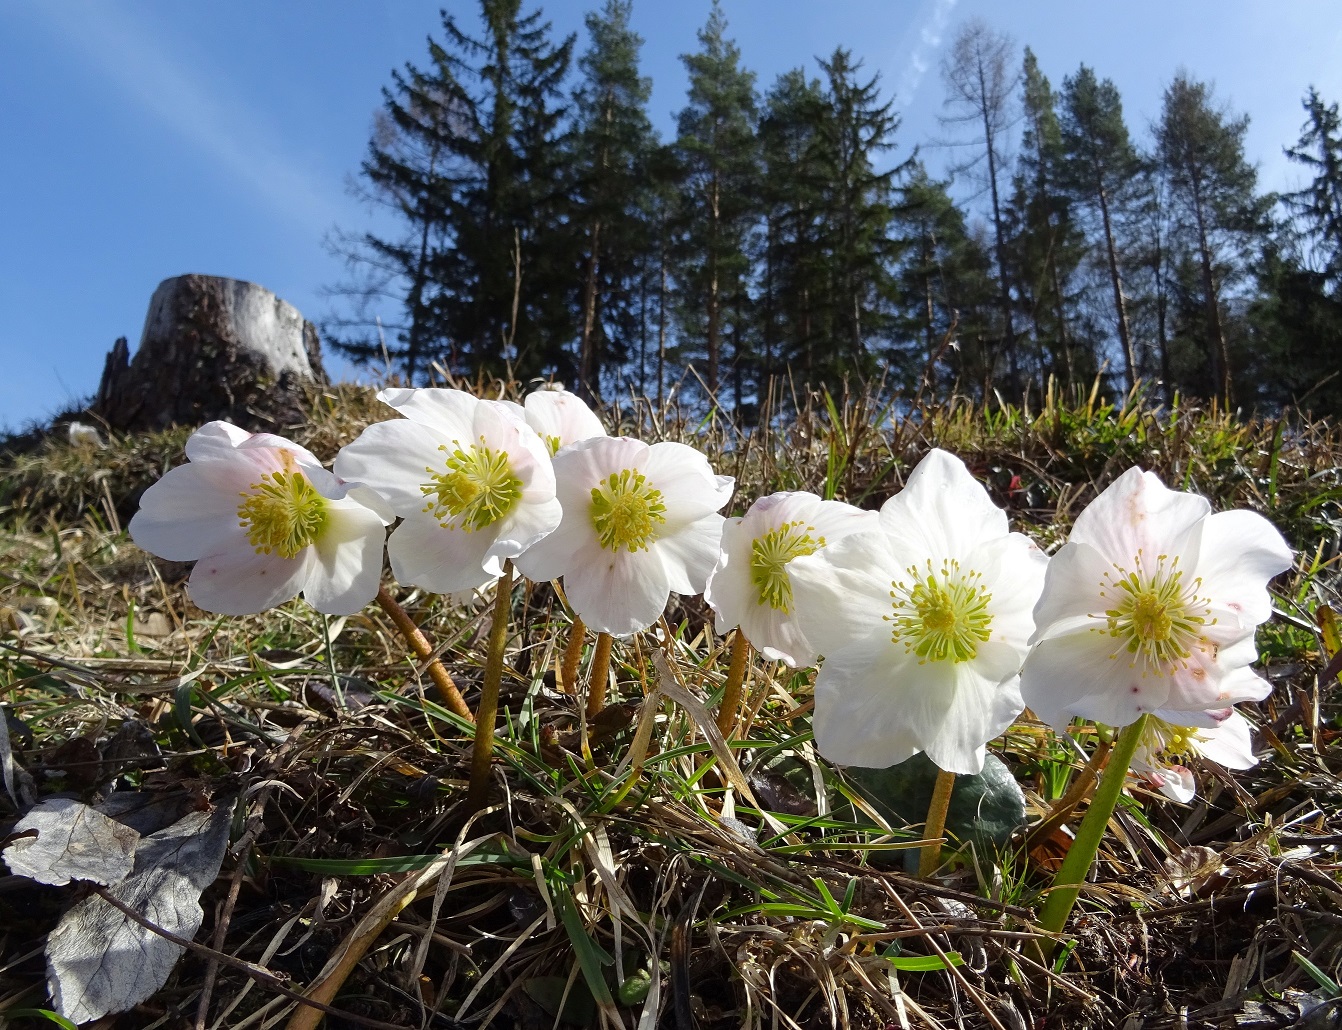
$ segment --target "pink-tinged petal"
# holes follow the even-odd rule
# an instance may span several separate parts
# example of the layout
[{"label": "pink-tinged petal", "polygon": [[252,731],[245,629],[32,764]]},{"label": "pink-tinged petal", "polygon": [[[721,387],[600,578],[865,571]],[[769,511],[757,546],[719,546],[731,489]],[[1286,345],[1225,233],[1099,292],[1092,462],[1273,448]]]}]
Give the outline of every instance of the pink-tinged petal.
[{"label": "pink-tinged petal", "polygon": [[394,420],[372,424],[356,440],[342,448],[335,459],[334,474],[341,479],[361,483],[378,492],[398,515],[406,517],[424,510],[427,499],[422,487],[431,481],[430,467],[436,471],[445,468],[446,453],[439,448],[448,445],[448,438],[441,433],[408,420]]},{"label": "pink-tinged petal", "polygon": [[238,446],[251,438],[252,434],[226,421],[212,421],[197,429],[188,440],[185,446],[185,452],[189,461],[233,460]]},{"label": "pink-tinged petal", "polygon": [[649,551],[622,552],[617,554],[603,553],[600,559],[579,565],[567,572],[563,581],[565,593],[572,608],[592,631],[610,633],[616,636],[627,636],[647,628],[663,614],[669,599],[670,589],[669,581],[659,556]]},{"label": "pink-tinged petal", "polygon": [[1146,777],[1149,783],[1159,789],[1162,794],[1177,802],[1186,804],[1192,801],[1196,794],[1196,781],[1191,771],[1180,764],[1150,766],[1146,773]]},{"label": "pink-tinged petal", "polygon": [[301,590],[307,578],[309,564],[316,559],[314,549],[306,548],[290,560],[275,554],[259,554],[244,541],[242,546],[202,557],[197,563],[188,582],[188,593],[193,603],[203,610],[226,615],[254,614],[270,609],[295,597]]},{"label": "pink-tinged petal", "polygon": [[934,449],[927,454],[909,476],[905,488],[884,504],[879,515],[881,527],[891,537],[899,540],[912,552],[914,560],[928,558],[961,558],[984,540],[1005,536],[1009,529],[1005,512],[995,506],[984,488],[969,472],[961,460],[940,449]]},{"label": "pink-tinged petal", "polygon": [[731,477],[721,477],[714,474],[705,455],[689,446],[672,442],[661,442],[651,446],[637,467],[662,494],[667,530],[717,512],[731,499],[734,481]]},{"label": "pink-tinged petal", "polygon": [[473,531],[444,527],[429,515],[418,513],[406,518],[392,533],[387,544],[387,553],[395,578],[402,584],[418,586],[436,593],[455,593],[469,591],[484,585],[502,574],[502,562],[487,555],[496,535],[488,528]]},{"label": "pink-tinged petal", "polygon": [[1043,720],[1058,728],[1064,727],[1071,718],[1077,716],[1114,726],[1123,726],[1136,720],[1141,714],[1165,707],[1171,684],[1166,677],[1146,674],[1126,651],[1114,652],[1114,639],[1099,630],[1082,629],[1072,632],[1049,637],[1036,644],[1028,654],[1021,671],[1021,693],[1025,704]]},{"label": "pink-tinged petal", "polygon": [[1266,699],[1272,692],[1273,686],[1249,666],[1241,666],[1225,673],[1220,680],[1216,706],[1231,705],[1247,701],[1260,701]]},{"label": "pink-tinged petal", "polygon": [[1211,510],[1206,499],[1193,494],[1168,490],[1156,475],[1135,467],[1128,470],[1091,502],[1076,520],[1069,540],[1091,544],[1109,560],[1131,568],[1139,551],[1149,556],[1164,553],[1177,553],[1171,543],[1192,528],[1195,523]]},{"label": "pink-tinged petal", "polygon": [[891,611],[890,593],[894,574],[884,533],[859,531],[814,554],[793,559],[787,567],[793,590],[795,616],[804,636],[822,655],[834,654],[858,641],[875,636],[890,638],[890,628],[883,618]]},{"label": "pink-tinged petal", "polygon": [[684,525],[672,533],[659,537],[649,546],[662,560],[670,589],[678,594],[693,595],[702,593],[719,556],[724,518],[716,513],[710,513],[697,520]]},{"label": "pink-tinged petal", "polygon": [[333,509],[321,538],[314,546],[316,557],[308,566],[303,592],[305,600],[317,611],[335,615],[349,615],[360,611],[376,596],[381,580],[385,534],[384,523],[373,510],[352,504]]},{"label": "pink-tinged petal", "polygon": [[448,436],[469,444],[474,442],[472,431],[473,418],[479,399],[463,391],[438,388],[386,388],[377,395],[379,400],[395,409],[411,421],[431,427]]},{"label": "pink-tinged petal", "polygon": [[1196,575],[1201,582],[1196,589],[1199,596],[1208,598],[1214,616],[1247,632],[1271,616],[1271,600],[1267,587],[1270,580],[1293,565],[1293,553],[1279,532],[1262,515],[1242,510],[1213,513],[1199,524],[1200,532],[1195,539]]},{"label": "pink-tinged petal", "polygon": [[1075,628],[1075,620],[1082,619],[1105,625],[1105,612],[1114,603],[1103,594],[1106,587],[1105,576],[1113,572],[1113,564],[1089,543],[1068,542],[1048,561],[1043,587],[1033,613],[1035,628],[1031,643],[1052,635],[1067,627]]},{"label": "pink-tinged petal", "polygon": [[267,455],[263,452],[286,451],[301,465],[321,468],[321,462],[312,452],[282,437],[266,433],[259,433],[238,444],[238,451],[242,454],[256,454],[259,462],[275,462],[271,467],[279,467],[282,460],[273,455]]},{"label": "pink-tinged petal", "polygon": [[193,462],[171,469],[145,492],[129,527],[132,539],[144,550],[169,560],[188,561],[235,546],[246,546],[246,536],[237,512],[245,494],[262,474],[248,463],[234,460]]},{"label": "pink-tinged petal", "polygon": [[607,432],[600,420],[578,396],[566,390],[543,389],[532,392],[524,398],[525,417],[528,423],[547,444],[552,440],[558,442],[558,449],[581,440],[605,436]]},{"label": "pink-tinged petal", "polygon": [[1252,768],[1259,763],[1254,751],[1250,725],[1240,713],[1236,711],[1214,728],[1198,730],[1196,734],[1197,746],[1203,757],[1226,768],[1240,770]]}]

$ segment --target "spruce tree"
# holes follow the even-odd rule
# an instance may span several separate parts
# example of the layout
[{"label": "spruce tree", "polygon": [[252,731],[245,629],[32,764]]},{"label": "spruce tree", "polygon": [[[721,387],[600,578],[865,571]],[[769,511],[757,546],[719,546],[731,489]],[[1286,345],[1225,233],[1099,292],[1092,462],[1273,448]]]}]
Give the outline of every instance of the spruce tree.
[{"label": "spruce tree", "polygon": [[831,337],[849,370],[863,376],[874,371],[871,359],[875,342],[887,339],[893,290],[890,269],[899,249],[889,230],[893,216],[892,190],[895,178],[905,170],[905,165],[884,167],[887,153],[893,149],[899,118],[893,111],[893,100],[881,101],[876,75],[865,82],[858,81],[861,63],[853,61],[851,52],[840,47],[820,65],[826,77],[825,105],[818,133],[825,242],[828,253]]},{"label": "spruce tree", "polygon": [[1116,327],[1127,389],[1132,390],[1141,371],[1131,326],[1117,234],[1120,214],[1134,201],[1143,163],[1130,139],[1123,115],[1119,92],[1110,79],[1098,80],[1092,69],[1082,64],[1075,75],[1065,78],[1061,95],[1060,131],[1063,159],[1060,168],[1063,185],[1076,202],[1098,215],[1106,269],[1112,293]]},{"label": "spruce tree", "polygon": [[395,196],[409,230],[388,242],[367,234],[366,252],[387,262],[402,285],[407,314],[398,357],[412,380],[435,358],[451,372],[527,375],[562,369],[562,341],[572,338],[570,245],[565,242],[569,188],[565,173],[561,85],[569,66],[573,38],[554,46],[539,11],[523,16],[519,0],[480,0],[481,36],[469,36],[449,13],[443,13],[444,43],[429,39],[429,64],[423,69],[408,65],[384,94],[386,117],[397,133],[375,135],[363,172],[374,189]]},{"label": "spruce tree", "polygon": [[1257,175],[1244,156],[1244,139],[1248,125],[1248,116],[1232,117],[1215,102],[1210,86],[1179,74],[1164,93],[1162,116],[1156,128],[1158,155],[1171,200],[1173,231],[1194,261],[1197,273],[1196,286],[1183,279],[1185,296],[1196,296],[1197,313],[1185,302],[1183,324],[1193,340],[1201,340],[1208,375],[1202,384],[1202,393],[1232,402],[1234,397],[1230,340],[1222,307],[1225,291],[1245,275],[1248,258],[1255,244],[1261,243],[1266,217],[1266,202],[1256,193]]},{"label": "spruce tree", "polygon": [[789,368],[810,381],[819,378],[826,351],[821,342],[828,330],[822,315],[828,288],[823,212],[826,171],[821,145],[821,123],[827,116],[826,100],[818,79],[809,79],[801,68],[780,75],[766,98],[759,128],[763,167],[760,194],[765,217],[759,260],[760,325],[765,377]]},{"label": "spruce tree", "polygon": [[644,330],[640,287],[648,252],[652,249],[650,180],[656,139],[646,111],[651,81],[639,75],[638,61],[642,40],[629,25],[632,0],[607,0],[602,12],[586,16],[591,45],[578,63],[584,75],[575,95],[576,123],[573,142],[575,221],[582,239],[583,259],[579,320],[578,379],[590,396],[599,396],[603,370],[628,358],[628,347]]},{"label": "spruce tree", "polygon": [[[742,303],[751,269],[748,251],[749,237],[758,216],[758,151],[755,127],[756,98],[753,73],[741,68],[739,47],[725,37],[727,22],[716,0],[706,24],[698,34],[701,50],[681,57],[689,75],[687,104],[678,115],[677,157],[681,171],[681,224],[676,273],[683,354],[703,353],[705,361],[705,386],[713,398],[720,387],[725,339],[741,347],[747,336],[728,322],[745,314]],[[749,355],[738,352],[731,355],[740,375]]]},{"label": "spruce tree", "polygon": [[1093,357],[1078,354],[1078,337],[1071,308],[1074,300],[1071,282],[1084,253],[1084,240],[1074,221],[1070,199],[1061,188],[1062,143],[1055,94],[1028,46],[1024,52],[1022,106],[1024,126],[1018,158],[1009,220],[1012,226],[1011,275],[1034,331],[1034,355],[1041,382],[1054,375],[1070,385],[1092,376]]},{"label": "spruce tree", "polygon": [[1300,191],[1289,194],[1283,199],[1315,251],[1316,264],[1325,274],[1329,285],[1334,289],[1342,285],[1342,122],[1337,103],[1325,104],[1315,88],[1311,87],[1303,102],[1308,118],[1296,146],[1285,148],[1287,156],[1313,173],[1312,181]]},{"label": "spruce tree", "polygon": [[931,179],[920,162],[915,162],[899,191],[893,231],[906,243],[894,270],[897,323],[896,334],[910,344],[895,356],[894,370],[907,388],[915,389],[924,381],[929,389],[951,388],[955,380],[984,396],[991,390],[995,350],[997,290],[992,276],[990,254],[969,232],[964,213],[949,196],[948,183]]}]

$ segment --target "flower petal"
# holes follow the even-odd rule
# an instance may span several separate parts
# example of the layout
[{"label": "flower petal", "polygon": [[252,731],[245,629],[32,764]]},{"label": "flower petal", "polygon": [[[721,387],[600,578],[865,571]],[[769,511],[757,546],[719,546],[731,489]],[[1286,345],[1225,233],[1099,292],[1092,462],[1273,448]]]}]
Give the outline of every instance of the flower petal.
[{"label": "flower petal", "polygon": [[440,449],[450,441],[443,433],[408,420],[401,419],[375,423],[367,427],[356,440],[342,448],[334,461],[334,474],[341,479],[365,484],[383,497],[398,516],[407,517],[425,510],[426,496],[421,487],[430,482],[430,467],[442,467],[444,455]]},{"label": "flower petal", "polygon": [[468,444],[474,442],[472,431],[474,413],[480,402],[475,396],[460,390],[437,388],[385,388],[377,394],[379,400],[393,408],[413,422],[432,427],[450,437]]},{"label": "flower petal", "polygon": [[689,446],[673,442],[659,442],[650,447],[637,466],[653,486],[661,492],[666,509],[666,531],[671,532],[676,527],[720,510],[731,498],[734,482],[732,478],[715,475],[705,455]]},{"label": "flower petal", "polygon": [[193,603],[204,610],[226,615],[241,615],[258,613],[283,603],[298,595],[307,578],[309,564],[315,560],[314,548],[306,548],[291,560],[276,554],[259,554],[243,538],[241,545],[200,558],[188,580],[188,593]]},{"label": "flower petal", "polygon": [[129,526],[131,538],[144,550],[172,561],[188,561],[235,547],[247,547],[247,540],[238,513],[243,494],[259,479],[260,471],[246,461],[212,461],[191,462],[171,469],[146,491]]},{"label": "flower petal", "polygon": [[1271,600],[1266,586],[1271,579],[1292,566],[1295,557],[1279,532],[1262,516],[1250,511],[1234,510],[1211,514],[1199,524],[1200,532],[1196,538],[1196,575],[1202,581],[1197,591],[1210,599],[1213,615],[1221,622],[1232,622],[1246,633],[1271,616]]},{"label": "flower petal", "polygon": [[303,589],[305,600],[318,611],[334,615],[348,615],[358,612],[376,597],[381,578],[385,535],[384,523],[374,511],[357,504],[347,504],[331,510],[325,531],[315,545],[316,559],[310,563]]},{"label": "flower petal", "polygon": [[1072,530],[1068,540],[1092,544],[1108,560],[1130,568],[1139,550],[1147,554],[1177,553],[1170,544],[1190,529],[1211,510],[1207,499],[1194,494],[1169,490],[1155,474],[1133,467],[1112,483],[1081,512]]},{"label": "flower petal", "polygon": [[1169,695],[1170,683],[1166,677],[1148,675],[1124,653],[1115,655],[1112,638],[1096,629],[1082,629],[1047,637],[1032,648],[1024,663],[1021,674],[1021,691],[1024,702],[1040,718],[1056,728],[1063,728],[1072,717],[1079,716],[1114,726],[1126,726],[1142,714],[1164,707]]},{"label": "flower petal", "polygon": [[811,555],[796,557],[786,566],[792,585],[797,622],[806,638],[822,655],[834,654],[857,642],[875,636],[891,637],[883,617],[890,611],[890,590],[895,573],[885,533],[881,532],[857,532]]},{"label": "flower petal", "polygon": [[945,451],[935,448],[927,454],[909,476],[904,489],[882,505],[879,517],[882,529],[913,552],[913,561],[927,559],[961,558],[984,540],[1007,535],[1008,529],[1007,515],[994,504],[984,488],[969,472],[961,460]]},{"label": "flower petal", "polygon": [[658,554],[650,551],[622,552],[617,553],[603,552],[600,559],[579,564],[566,573],[563,581],[565,593],[573,609],[593,631],[626,636],[647,628],[662,615],[669,599],[670,589],[668,576]]},{"label": "flower petal", "polygon": [[710,513],[679,528],[675,532],[659,537],[649,547],[658,554],[663,564],[670,589],[678,594],[693,595],[702,593],[719,556],[724,518],[716,513]]},{"label": "flower petal", "polygon": [[417,513],[406,518],[392,533],[387,544],[387,551],[394,576],[402,584],[419,586],[437,593],[453,593],[474,590],[502,574],[502,561],[486,557],[496,536],[491,527],[475,530],[443,526],[427,513]]}]

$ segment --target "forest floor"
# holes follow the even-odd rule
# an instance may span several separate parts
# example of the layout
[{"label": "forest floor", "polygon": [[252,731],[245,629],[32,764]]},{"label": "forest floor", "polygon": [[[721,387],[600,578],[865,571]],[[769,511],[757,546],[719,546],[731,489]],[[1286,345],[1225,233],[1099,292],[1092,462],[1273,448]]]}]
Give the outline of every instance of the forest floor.
[{"label": "forest floor", "polygon": [[[1031,834],[1085,763],[1028,712],[991,748],[1024,791],[1024,824],[953,854],[930,881],[907,873],[904,855],[919,828],[894,824],[813,750],[809,718],[813,673],[757,660],[749,671],[746,711],[728,747],[703,717],[721,695],[728,651],[700,597],[674,602],[663,627],[615,645],[611,704],[589,725],[571,685],[555,679],[572,621],[549,584],[514,590],[490,805],[468,820],[463,806],[473,728],[442,705],[424,668],[380,609],[326,619],[298,600],[263,615],[223,619],[192,607],[183,588],[190,567],[146,556],[124,531],[144,488],[181,460],[189,428],[77,446],[57,432],[31,452],[0,458],[0,690],[16,776],[39,798],[61,793],[90,802],[129,791],[179,814],[232,806],[231,848],[201,900],[205,921],[164,987],[130,1011],[95,1023],[105,1029],[296,1027],[297,995],[328,985],[326,1027],[433,1027],[844,1028],[1257,1027],[1340,1025],[1342,950],[1342,743],[1338,682],[1318,682],[1331,648],[1319,624],[1338,603],[1342,502],[1342,431],[1303,419],[1251,420],[1200,407],[1050,397],[1028,408],[946,401],[897,419],[893,400],[874,393],[789,396],[793,412],[747,434],[727,421],[626,402],[611,414],[628,435],[690,442],[739,483],[731,512],[776,489],[806,489],[873,509],[899,489],[908,470],[933,445],[960,455],[1019,529],[1052,551],[1095,493],[1134,463],[1222,508],[1248,507],[1270,518],[1297,551],[1296,567],[1273,582],[1274,617],[1259,630],[1260,669],[1276,689],[1261,705],[1246,705],[1261,762],[1243,773],[1198,767],[1199,797],[1181,806],[1131,780],[1060,946],[1044,961],[1037,904],[1069,836]],[[0,1026],[50,1027],[45,938],[85,889],[0,873]],[[454,603],[388,583],[475,707],[493,601]],[[314,395],[312,420],[290,434],[325,460],[384,412],[367,388],[340,385]],[[0,789],[0,847],[11,844],[23,783]]]}]

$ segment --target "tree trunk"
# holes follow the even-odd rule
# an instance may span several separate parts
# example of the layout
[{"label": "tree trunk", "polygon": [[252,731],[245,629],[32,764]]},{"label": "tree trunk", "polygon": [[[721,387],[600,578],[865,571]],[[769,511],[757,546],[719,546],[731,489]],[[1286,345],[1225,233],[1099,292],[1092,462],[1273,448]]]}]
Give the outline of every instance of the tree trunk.
[{"label": "tree trunk", "polygon": [[1137,364],[1129,326],[1120,272],[1117,261],[1116,248],[1108,205],[1107,193],[1102,180],[1097,179],[1097,188],[1105,237],[1107,261],[1109,267],[1118,321],[1118,329],[1125,362],[1125,373],[1127,389],[1130,393],[1136,384]]}]

